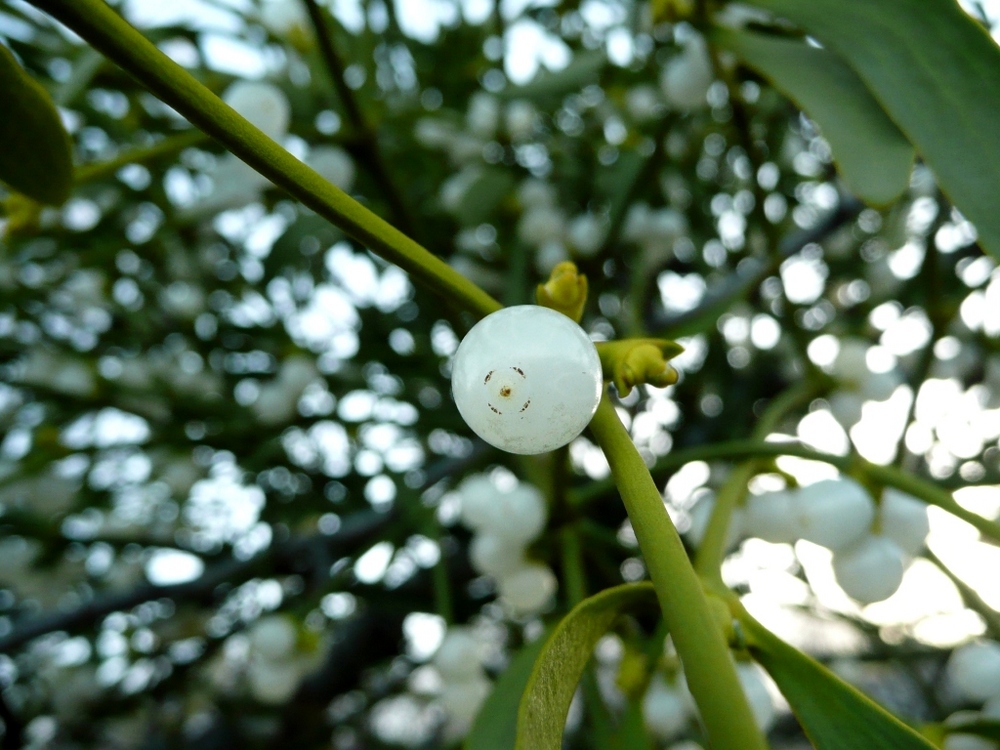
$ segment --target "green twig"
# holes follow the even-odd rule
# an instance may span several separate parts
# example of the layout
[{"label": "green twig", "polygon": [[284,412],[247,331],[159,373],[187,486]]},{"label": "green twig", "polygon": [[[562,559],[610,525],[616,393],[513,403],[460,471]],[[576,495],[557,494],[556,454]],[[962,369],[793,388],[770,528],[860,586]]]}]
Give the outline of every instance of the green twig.
[{"label": "green twig", "polygon": [[699,580],[692,567],[676,530],[670,520],[659,492],[646,466],[605,392],[590,428],[605,453],[634,529],[667,624],[684,667],[689,687],[699,707],[711,745],[717,750],[764,750],[767,746],[756,725],[737,676],[727,645],[713,616]]},{"label": "green twig", "polygon": [[238,114],[120,17],[103,0],[32,0],[33,4],[62,22],[144,85],[159,98],[264,176],[376,253],[410,273],[414,279],[442,297],[465,309],[482,316],[501,308],[496,300],[417,243],[354,200],[297,159]]},{"label": "green twig", "polygon": [[315,0],[303,0],[315,32],[320,53],[350,125],[358,139],[358,147],[361,159],[382,191],[384,199],[389,206],[395,224],[403,233],[416,238],[416,222],[392,178],[379,148],[376,130],[365,116],[354,92],[347,84],[344,76],[345,66],[332,41],[333,37],[329,22]]},{"label": "green twig", "polygon": [[[924,479],[894,467],[874,464],[858,456],[841,456],[821,452],[793,442],[773,443],[748,439],[705,445],[676,451],[659,460],[651,470],[656,477],[693,461],[791,456],[830,464],[846,474],[859,474],[876,483],[894,487],[927,503],[941,508],[972,525],[985,536],[1000,544],[1000,524],[970,511],[958,504],[948,491]],[[581,505],[613,492],[614,482],[593,482],[587,488],[571,493],[570,502]]]},{"label": "green twig", "polygon": [[987,633],[990,637],[995,639],[1000,638],[1000,615],[968,584],[959,577],[941,560],[930,549],[925,549],[922,554],[942,571],[957,588],[966,606],[975,611],[983,618]]}]

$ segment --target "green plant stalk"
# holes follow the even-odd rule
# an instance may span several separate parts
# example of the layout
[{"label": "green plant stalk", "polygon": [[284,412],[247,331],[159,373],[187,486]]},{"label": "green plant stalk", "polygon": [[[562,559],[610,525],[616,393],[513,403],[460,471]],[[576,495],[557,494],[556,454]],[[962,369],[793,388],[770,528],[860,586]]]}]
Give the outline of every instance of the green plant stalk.
[{"label": "green plant stalk", "polygon": [[109,160],[79,166],[75,171],[74,181],[77,185],[111,176],[123,167],[132,164],[147,164],[166,157],[172,157],[186,148],[204,143],[208,138],[202,131],[187,131],[170,136],[148,147],[131,149]]},{"label": "green plant stalk", "polygon": [[[957,503],[949,492],[920,477],[915,476],[895,467],[873,464],[858,456],[839,456],[818,451],[796,443],[763,442],[747,439],[694,447],[677,451],[659,460],[652,469],[653,474],[659,474],[693,461],[704,461],[727,459],[793,456],[829,464],[848,474],[860,475],[876,483],[894,487],[932,505],[939,507],[973,526],[988,538],[1000,545],[1000,524],[968,510]],[[576,491],[570,495],[570,502],[579,506],[611,492],[614,486],[613,482],[595,483],[584,492]]]},{"label": "green plant stalk", "polygon": [[59,20],[123,69],[162,100],[261,174],[376,253],[404,269],[419,283],[460,307],[481,316],[499,309],[501,305],[484,291],[418,244],[354,200],[297,159],[238,114],[120,17],[102,0],[32,0],[34,5]]},{"label": "green plant stalk", "polygon": [[[721,576],[721,568],[725,555],[727,541],[734,511],[744,500],[749,482],[758,471],[758,461],[748,461],[737,466],[726,480],[718,493],[702,541],[695,558],[695,570],[705,579],[719,588],[725,589]],[[754,428],[752,435],[753,439],[762,440],[775,429],[787,413],[816,395],[819,389],[818,384],[810,380],[805,380],[785,390],[772,400],[762,414]]]},{"label": "green plant stalk", "polygon": [[966,606],[976,612],[983,618],[988,636],[995,639],[1000,638],[1000,615],[968,584],[958,576],[941,560],[931,550],[924,550],[922,555],[939,568],[957,588]]},{"label": "green plant stalk", "polygon": [[684,667],[688,684],[701,713],[713,750],[765,750],[767,745],[757,727],[745,697],[726,643],[711,612],[700,581],[691,565],[680,539],[665,509],[662,498],[647,468],[605,392],[589,427],[607,458],[635,532],[667,624]]}]

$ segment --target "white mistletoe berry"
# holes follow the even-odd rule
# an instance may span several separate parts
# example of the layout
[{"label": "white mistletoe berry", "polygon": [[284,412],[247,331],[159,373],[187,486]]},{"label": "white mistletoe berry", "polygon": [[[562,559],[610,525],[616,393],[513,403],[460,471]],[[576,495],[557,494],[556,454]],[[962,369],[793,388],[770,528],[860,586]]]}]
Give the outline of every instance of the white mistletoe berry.
[{"label": "white mistletoe berry", "polygon": [[468,552],[471,565],[480,574],[498,578],[513,572],[525,565],[524,556],[524,549],[522,545],[493,534],[477,534],[470,543]]},{"label": "white mistletoe berry", "polygon": [[225,102],[273,140],[282,140],[287,133],[290,120],[290,106],[287,98],[281,90],[272,84],[256,81],[238,81],[228,87],[222,97]]},{"label": "white mistletoe berry", "polygon": [[538,563],[529,563],[498,579],[498,588],[501,601],[516,615],[524,616],[534,614],[544,609],[558,588],[558,582],[553,572],[548,566]]},{"label": "white mistletoe berry", "polygon": [[485,532],[494,534],[513,543],[525,544],[537,538],[545,527],[547,515],[544,498],[538,489],[528,484],[522,484],[501,496],[498,516],[493,526],[484,528]]},{"label": "white mistletoe berry", "polygon": [[506,308],[489,315],[474,326],[460,344],[453,361],[452,386],[456,404],[463,418],[476,434],[490,444],[509,452],[528,455],[542,453],[565,445],[579,435],[593,417],[599,403],[602,385],[602,370],[596,349],[582,328],[562,314],[540,306],[525,305]]},{"label": "white mistletoe berry", "polygon": [[871,535],[864,538],[853,546],[836,551],[833,558],[833,568],[837,582],[846,593],[854,599],[865,604],[885,600],[897,591],[902,581],[905,570],[905,554],[895,542],[885,536]]},{"label": "white mistletoe berry", "polygon": [[350,156],[344,149],[337,146],[320,145],[311,149],[305,163],[317,172],[329,182],[346,192],[350,192],[355,181],[356,173],[354,162]]},{"label": "white mistletoe berry", "polygon": [[833,550],[849,546],[866,534],[875,517],[875,504],[866,490],[854,480],[843,478],[823,480],[801,488],[796,492],[795,511],[802,538]]},{"label": "white mistletoe berry", "polygon": [[249,632],[250,644],[253,653],[270,660],[281,660],[288,656],[294,651],[297,639],[296,627],[288,616],[280,615],[270,615],[261,618],[254,623]]},{"label": "white mistletoe berry", "polygon": [[701,35],[696,34],[687,41],[682,52],[668,63],[663,72],[660,83],[666,97],[673,106],[681,110],[691,110],[706,106],[706,94],[714,78],[714,73],[706,42]]},{"label": "white mistletoe berry", "polygon": [[645,724],[651,733],[661,740],[668,740],[678,734],[687,726],[691,711],[690,702],[679,688],[668,684],[663,678],[653,678],[643,699],[642,707]]},{"label": "white mistletoe berry", "polygon": [[790,491],[776,491],[749,496],[746,502],[745,525],[748,534],[772,543],[792,543],[799,537],[800,531],[794,511],[795,497]]},{"label": "white mistletoe berry", "polygon": [[973,702],[982,702],[1000,696],[1000,644],[993,641],[978,641],[966,644],[956,649],[949,659],[947,670],[949,681],[961,698]]},{"label": "white mistletoe berry", "polygon": [[882,495],[879,510],[880,526],[882,534],[892,540],[908,555],[915,556],[923,549],[929,530],[929,523],[926,503],[894,488],[886,488]]},{"label": "white mistletoe berry", "polygon": [[469,627],[459,626],[454,626],[449,628],[440,646],[432,659],[432,663],[446,682],[459,681],[473,679],[482,674],[479,644]]}]

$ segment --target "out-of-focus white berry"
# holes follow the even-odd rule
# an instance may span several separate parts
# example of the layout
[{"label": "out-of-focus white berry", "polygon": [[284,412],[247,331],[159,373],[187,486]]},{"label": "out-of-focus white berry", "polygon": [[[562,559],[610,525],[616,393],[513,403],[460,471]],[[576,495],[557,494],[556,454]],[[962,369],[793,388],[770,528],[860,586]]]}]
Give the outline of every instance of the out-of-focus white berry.
[{"label": "out-of-focus white berry", "polygon": [[288,656],[294,651],[297,639],[297,630],[295,625],[288,616],[278,614],[265,616],[256,621],[249,630],[250,646],[253,652],[267,659],[278,660]]},{"label": "out-of-focus white berry", "polygon": [[566,218],[560,210],[544,204],[540,205],[527,207],[520,219],[517,226],[518,237],[525,243],[533,246],[540,247],[550,242],[559,242],[563,239],[566,229]]},{"label": "out-of-focus white berry", "polygon": [[460,483],[457,489],[460,500],[460,516],[462,524],[475,531],[483,531],[496,516],[495,509],[502,494],[500,490],[489,476],[482,474],[468,476]]},{"label": "out-of-focus white berry", "polygon": [[296,390],[300,393],[320,376],[313,358],[308,356],[299,354],[289,356],[282,362],[277,378],[291,389]]},{"label": "out-of-focus white berry", "polygon": [[548,276],[555,267],[558,264],[569,259],[569,254],[565,246],[560,241],[550,241],[539,247],[535,255],[535,267],[539,274],[544,277]]},{"label": "out-of-focus white berry", "polygon": [[455,129],[451,124],[437,118],[422,118],[416,122],[414,129],[414,138],[421,145],[427,148],[446,148],[455,134]]},{"label": "out-of-focus white berry", "polygon": [[455,742],[467,734],[484,702],[491,692],[492,684],[483,674],[471,678],[446,684],[438,700],[448,717],[444,730],[444,738],[447,743]]},{"label": "out-of-focus white berry", "polygon": [[742,662],[737,664],[737,673],[753,715],[760,730],[765,733],[773,726],[776,716],[775,706],[766,684],[764,674],[758,665],[751,663]]},{"label": "out-of-focus white berry", "polygon": [[865,488],[855,481],[846,477],[824,480],[797,489],[794,505],[802,538],[833,550],[849,546],[866,534],[875,517],[875,505]]},{"label": "out-of-focus white berry", "polygon": [[281,90],[272,84],[258,81],[237,81],[228,87],[222,97],[223,101],[275,141],[281,141],[287,133],[290,120],[290,108],[287,97]]},{"label": "out-of-focus white berry", "polygon": [[868,353],[871,347],[867,341],[857,338],[848,337],[840,340],[838,353],[827,370],[840,382],[840,388],[830,396],[831,412],[842,425],[848,427],[860,421],[862,414],[862,407],[865,401],[884,401],[891,397],[900,382],[899,375],[895,371],[873,372],[868,365]]},{"label": "out-of-focus white berry", "polygon": [[994,721],[1000,721],[1000,693],[998,695],[989,699],[982,708],[980,714],[983,719]]},{"label": "out-of-focus white berry", "polygon": [[272,33],[276,36],[305,35],[310,27],[310,21],[303,4],[297,0],[263,0],[260,11],[260,19],[262,24]]},{"label": "out-of-focus white berry", "polygon": [[163,289],[160,294],[160,301],[164,310],[175,317],[187,320],[192,320],[205,311],[206,299],[204,291],[197,285],[182,281],[175,281]]},{"label": "out-of-focus white berry", "polygon": [[469,547],[469,557],[473,568],[481,574],[497,578],[512,572],[525,564],[524,555],[524,549],[522,545],[492,534],[477,534],[471,541]]},{"label": "out-of-focus white berry", "polygon": [[76,304],[83,306],[104,307],[107,302],[105,291],[107,281],[104,273],[98,269],[88,268],[74,270],[66,280],[63,287],[70,295]]},{"label": "out-of-focus white berry", "polygon": [[603,383],[601,366],[596,349],[583,329],[564,315],[544,307],[525,305],[506,308],[489,315],[474,326],[460,344],[453,361],[452,387],[458,411],[475,433],[492,445],[512,453],[535,454],[561,447],[580,434],[596,411]]},{"label": "out-of-focus white berry", "polygon": [[500,115],[500,104],[494,95],[479,91],[475,93],[470,99],[466,117],[466,121],[470,131],[481,138],[490,139],[494,137],[499,123]]},{"label": "out-of-focus white berry", "polygon": [[776,491],[749,496],[746,501],[745,521],[747,534],[774,543],[793,543],[800,535],[794,508],[795,498],[791,492],[783,491]]},{"label": "out-of-focus white berry", "polygon": [[540,491],[532,485],[522,483],[510,491],[502,495],[500,505],[502,517],[495,526],[483,528],[485,532],[496,535],[515,543],[524,544],[538,537],[545,526],[547,515],[545,501]]},{"label": "out-of-focus white berry", "polygon": [[355,165],[350,155],[342,148],[336,146],[322,145],[311,148],[305,163],[331,183],[345,192],[350,192],[353,187],[356,175]]},{"label": "out-of-focus white berry", "polygon": [[856,392],[842,391],[836,391],[828,397],[831,413],[840,425],[848,427],[858,423],[862,417],[865,398]]},{"label": "out-of-focus white berry", "polygon": [[660,80],[661,87],[670,104],[680,110],[692,110],[706,106],[706,95],[714,79],[714,73],[706,42],[700,34],[694,34],[687,40],[681,53],[667,63]]},{"label": "out-of-focus white berry", "polygon": [[963,699],[973,702],[982,702],[1000,696],[1000,644],[989,640],[970,642],[958,648],[950,656],[947,668],[948,679],[955,690]]},{"label": "out-of-focus white berry", "polygon": [[683,740],[669,746],[667,750],[704,750],[704,748],[698,743],[692,740]]},{"label": "out-of-focus white berry", "polygon": [[530,139],[534,134],[537,121],[537,113],[534,106],[530,102],[523,100],[516,100],[509,103],[506,107],[504,115],[506,129],[511,139],[515,141]]},{"label": "out-of-focus white berry", "polygon": [[501,601],[517,615],[524,616],[534,614],[545,608],[558,588],[558,582],[555,575],[548,566],[537,563],[530,563],[512,572],[498,578],[498,588]]},{"label": "out-of-focus white berry", "polygon": [[300,394],[277,380],[263,385],[260,389],[259,393],[251,408],[259,422],[268,425],[276,425],[285,424],[295,419]]},{"label": "out-of-focus white berry", "polygon": [[460,626],[451,626],[448,630],[440,646],[432,659],[432,663],[441,675],[445,682],[460,681],[474,678],[482,674],[480,645],[472,632],[468,627]]},{"label": "out-of-focus white berry", "polygon": [[885,600],[897,591],[902,581],[905,570],[905,554],[894,541],[884,536],[872,535],[863,538],[852,546],[838,549],[833,556],[833,568],[837,582],[846,593],[854,599],[865,604]]},{"label": "out-of-focus white berry", "polygon": [[626,94],[625,103],[626,110],[633,119],[638,122],[645,122],[656,119],[661,116],[663,108],[662,100],[659,92],[653,85],[645,84],[631,88]]},{"label": "out-of-focus white berry", "polygon": [[451,213],[455,213],[459,211],[466,195],[471,187],[480,177],[480,171],[478,167],[472,166],[463,169],[445,180],[441,185],[439,194],[442,206]]},{"label": "out-of-focus white berry", "polygon": [[24,385],[45,387],[69,396],[84,397],[92,395],[97,385],[95,373],[85,362],[36,347],[32,349],[20,363],[14,379]]},{"label": "out-of-focus white berry", "polygon": [[946,736],[942,746],[942,750],[997,750],[998,744],[982,737],[970,734],[952,733]]},{"label": "out-of-focus white berry", "polygon": [[602,246],[605,235],[605,230],[602,220],[590,213],[586,213],[573,218],[569,223],[566,233],[567,240],[580,256],[589,257],[595,254]]},{"label": "out-of-focus white berry", "polygon": [[527,178],[518,188],[518,198],[522,207],[526,209],[530,207],[541,206],[554,206],[556,199],[556,191],[553,185],[537,178]]},{"label": "out-of-focus white berry", "polygon": [[259,702],[271,705],[278,705],[286,703],[295,694],[302,677],[300,669],[294,661],[279,661],[267,659],[257,659],[251,661],[248,667],[247,676],[249,689],[253,697]]},{"label": "out-of-focus white berry", "polygon": [[647,729],[661,740],[669,740],[685,729],[691,715],[691,707],[689,702],[678,688],[669,684],[661,677],[655,677],[650,683],[642,703],[643,716]]},{"label": "out-of-focus white berry", "polygon": [[[697,548],[701,545],[715,506],[715,496],[707,495],[698,500],[689,512],[691,524],[686,534],[691,543]],[[734,546],[745,534],[745,508],[737,507],[733,509],[728,527],[725,547],[728,549]]]},{"label": "out-of-focus white berry", "polygon": [[883,493],[879,507],[880,530],[882,534],[895,542],[907,555],[915,556],[923,549],[929,530],[929,523],[926,503],[894,488],[886,488]]}]

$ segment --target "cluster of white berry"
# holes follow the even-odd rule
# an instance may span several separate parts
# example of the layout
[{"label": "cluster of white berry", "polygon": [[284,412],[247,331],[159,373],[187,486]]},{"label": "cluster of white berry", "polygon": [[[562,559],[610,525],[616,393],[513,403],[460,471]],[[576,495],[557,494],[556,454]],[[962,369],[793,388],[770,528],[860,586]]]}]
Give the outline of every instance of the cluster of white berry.
[{"label": "cluster of white berry", "polygon": [[460,522],[475,533],[469,548],[470,560],[475,571],[495,579],[500,601],[514,617],[524,617],[540,612],[549,604],[557,588],[557,579],[552,570],[543,563],[529,560],[525,555],[527,546],[541,534],[546,525],[546,509],[543,497],[535,487],[524,483],[501,487],[489,475],[474,475],[465,479],[458,488],[461,506]]},{"label": "cluster of white berry", "polygon": [[471,727],[483,703],[491,691],[492,685],[483,668],[481,647],[472,630],[466,626],[451,626],[431,662],[443,680],[437,700],[447,717],[443,730],[445,741],[451,743],[465,736]]},{"label": "cluster of white berry", "polygon": [[[958,648],[952,653],[947,666],[948,683],[956,698],[964,703],[981,705],[980,711],[964,710],[953,713],[945,723],[949,725],[979,721],[1000,722],[1000,645],[994,641],[982,640],[968,643]],[[943,746],[944,750],[997,750],[1000,744],[981,737],[969,734],[955,733],[947,736]]]},{"label": "cluster of white berry", "polygon": [[292,697],[304,677],[319,668],[324,652],[317,640],[311,644],[291,617],[283,615],[267,615],[256,621],[249,630],[249,649],[246,675],[248,690],[258,702],[276,705],[283,704]]},{"label": "cluster of white berry", "polygon": [[892,488],[885,489],[877,505],[864,487],[849,477],[821,481],[796,489],[752,495],[748,498],[742,520],[745,533],[775,543],[792,543],[798,539],[803,539],[833,550],[833,568],[838,583],[849,596],[862,603],[881,601],[892,595],[899,587],[910,558],[921,551],[929,530],[926,505],[917,499]]},{"label": "cluster of white berry", "polygon": [[870,345],[866,340],[855,338],[844,338],[839,341],[839,350],[831,365],[826,369],[838,380],[838,387],[828,398],[832,414],[846,429],[861,421],[863,404],[868,401],[884,401],[890,398],[901,381],[898,373],[893,370],[876,372],[871,369],[869,362]]}]

